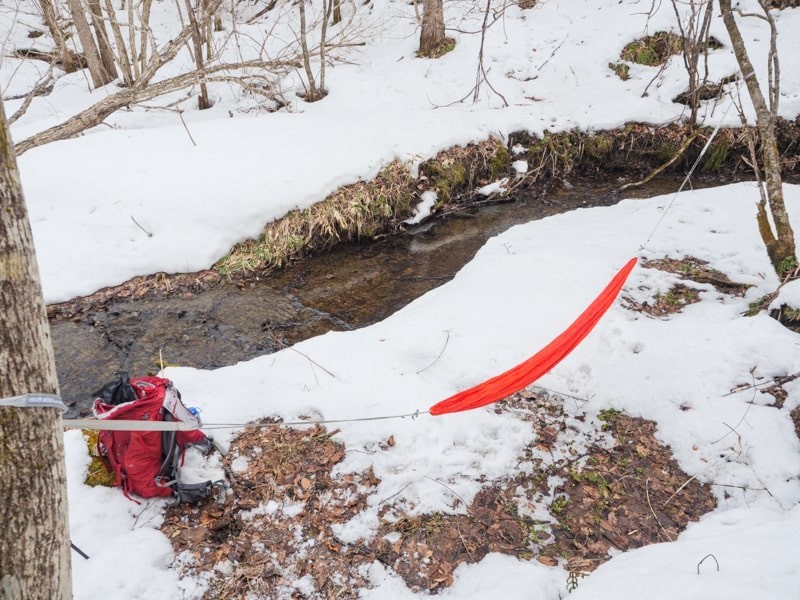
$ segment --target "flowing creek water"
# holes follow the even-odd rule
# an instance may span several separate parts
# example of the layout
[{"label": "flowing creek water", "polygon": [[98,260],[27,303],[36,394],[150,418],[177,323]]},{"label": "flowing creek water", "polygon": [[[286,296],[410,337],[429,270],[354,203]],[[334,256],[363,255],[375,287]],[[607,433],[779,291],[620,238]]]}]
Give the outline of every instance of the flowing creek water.
[{"label": "flowing creek water", "polygon": [[[167,364],[212,369],[250,359],[332,330],[354,329],[382,320],[419,296],[451,279],[488,239],[513,225],[584,207],[613,205],[622,198],[613,192],[616,182],[595,183],[561,187],[547,193],[484,207],[470,214],[433,219],[402,234],[376,242],[344,245],[331,252],[300,261],[265,278],[242,283],[223,280],[206,291],[194,294],[177,294],[155,299],[115,299],[73,320],[59,319],[50,322],[62,396],[72,407],[67,417],[88,413],[92,391],[111,379],[113,371],[122,370],[138,375],[158,371],[159,351]],[[681,179],[670,175],[625,193],[624,197],[648,197],[677,190]]]}]

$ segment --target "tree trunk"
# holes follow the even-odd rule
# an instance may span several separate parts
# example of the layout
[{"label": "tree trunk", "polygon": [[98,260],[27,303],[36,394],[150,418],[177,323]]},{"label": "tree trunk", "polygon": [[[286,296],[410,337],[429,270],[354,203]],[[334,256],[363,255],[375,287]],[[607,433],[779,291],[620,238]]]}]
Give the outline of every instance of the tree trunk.
[{"label": "tree trunk", "polygon": [[212,105],[209,99],[205,78],[202,53],[203,49],[203,39],[195,13],[190,0],[185,0],[189,20],[191,28],[193,51],[199,79],[200,94],[198,98],[198,106],[199,110],[204,110],[211,107]]},{"label": "tree trunk", "polygon": [[423,15],[420,40],[419,55],[424,56],[435,56],[445,40],[445,32],[443,10],[443,0],[423,0]]},{"label": "tree trunk", "polygon": [[341,0],[333,0],[333,11],[332,24],[339,24],[342,20],[341,4]]},{"label": "tree trunk", "polygon": [[78,65],[75,58],[69,50],[66,44],[66,37],[59,24],[59,17],[58,12],[52,0],[37,0],[46,25],[56,46],[59,57],[63,70],[68,73],[72,73],[78,69]]},{"label": "tree trunk", "polygon": [[115,61],[115,56],[110,44],[99,0],[88,0],[89,11],[92,15],[92,24],[94,28],[99,50],[99,54],[103,65],[111,80],[115,79],[117,75]]},{"label": "tree trunk", "polygon": [[[58,408],[22,408],[0,407],[0,544],[0,597],[4,600],[62,600],[71,598],[70,548],[67,515],[66,482],[61,414]],[[47,317],[41,290],[31,231],[3,106],[0,100],[0,204],[3,208],[0,212],[0,304],[3,308],[3,316],[0,320],[0,399],[30,393],[58,393],[58,385]]]},{"label": "tree trunk", "polygon": [[756,113],[757,125],[760,140],[760,149],[769,206],[775,228],[774,235],[765,236],[766,230],[771,234],[771,229],[763,216],[759,220],[760,229],[770,260],[778,275],[782,276],[797,264],[794,234],[785,207],[783,196],[780,159],[775,130],[779,79],[777,71],[777,56],[775,48],[776,29],[769,13],[765,8],[765,13],[772,28],[772,40],[769,60],[770,81],[769,81],[771,105],[768,107],[748,54],[745,44],[732,13],[731,0],[720,0],[720,7],[724,23],[729,34],[734,52]]},{"label": "tree trunk", "polygon": [[708,50],[709,32],[713,14],[713,2],[709,0],[689,0],[688,7],[688,14],[685,25],[681,17],[679,3],[686,6],[685,0],[671,0],[682,39],[684,65],[688,75],[688,96],[690,111],[690,122],[692,127],[696,127],[700,103],[699,92],[701,85],[706,83],[706,77],[700,78],[699,61],[701,55],[707,55]]},{"label": "tree trunk", "polygon": [[105,68],[102,62],[86,16],[84,10],[81,0],[68,0],[71,14],[80,40],[86,62],[95,88],[104,86],[112,80],[112,78]]},{"label": "tree trunk", "polygon": [[315,102],[321,99],[324,95],[324,90],[317,87],[313,72],[311,65],[311,57],[307,39],[307,31],[305,5],[305,0],[300,0],[298,4],[300,19],[300,38],[304,68],[308,82],[308,87],[304,96],[304,100],[308,102]]},{"label": "tree trunk", "polygon": [[[128,87],[132,86],[138,78],[134,76],[130,57],[128,53],[119,23],[111,0],[105,0],[105,9],[111,30],[115,40],[116,48],[116,57],[114,54],[107,39],[107,35],[102,15],[102,8],[99,1],[91,0],[90,4],[93,15],[96,9],[99,16],[95,18],[95,26],[99,24],[102,28],[102,35],[106,38],[105,49],[100,52],[104,56],[107,51],[113,69],[115,62],[119,65],[123,80],[123,84]],[[129,19],[128,29],[132,37],[136,37],[133,24],[133,19]],[[131,53],[135,53],[135,41],[131,40]],[[127,4],[132,7],[132,1]]]}]

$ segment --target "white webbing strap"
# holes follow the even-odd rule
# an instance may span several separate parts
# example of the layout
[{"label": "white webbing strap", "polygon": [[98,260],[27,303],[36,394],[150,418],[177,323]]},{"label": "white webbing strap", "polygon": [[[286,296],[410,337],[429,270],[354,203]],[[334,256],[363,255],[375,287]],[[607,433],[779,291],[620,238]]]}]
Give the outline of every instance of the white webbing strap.
[{"label": "white webbing strap", "polygon": [[63,412],[67,410],[66,406],[59,395],[47,393],[29,393],[22,395],[4,398],[0,398],[0,407],[29,408],[58,408]]},{"label": "white webbing strap", "polygon": [[180,421],[157,421],[135,420],[114,420],[92,419],[67,419],[62,421],[65,429],[71,428],[78,429],[99,430],[122,431],[188,431],[197,430],[202,427],[198,424],[189,423]]}]

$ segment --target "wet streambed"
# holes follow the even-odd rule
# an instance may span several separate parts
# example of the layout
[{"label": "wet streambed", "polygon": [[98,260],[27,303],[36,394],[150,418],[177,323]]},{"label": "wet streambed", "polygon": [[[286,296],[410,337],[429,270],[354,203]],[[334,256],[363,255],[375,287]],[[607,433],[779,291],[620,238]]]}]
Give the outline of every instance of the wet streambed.
[{"label": "wet streambed", "polygon": [[[241,283],[222,281],[205,291],[194,294],[176,294],[160,299],[116,299],[71,320],[60,319],[50,322],[62,395],[67,403],[74,404],[68,416],[88,412],[91,392],[108,380],[116,369],[138,374],[158,371],[159,351],[167,364],[209,369],[234,364],[332,330],[354,329],[379,321],[431,289],[449,280],[475,253],[488,238],[518,224],[581,207],[611,205],[621,199],[613,191],[613,183],[564,186],[545,194],[481,208],[473,213],[432,220],[400,235],[375,243],[345,245],[328,254],[309,258],[264,279]],[[679,178],[667,177],[624,195],[645,197],[675,191],[681,183]]]}]

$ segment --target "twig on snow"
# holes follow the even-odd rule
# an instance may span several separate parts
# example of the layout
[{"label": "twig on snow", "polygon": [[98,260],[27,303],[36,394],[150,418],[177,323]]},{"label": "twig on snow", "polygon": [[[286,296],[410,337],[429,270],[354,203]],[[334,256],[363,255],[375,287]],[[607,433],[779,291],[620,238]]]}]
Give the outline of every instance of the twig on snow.
[{"label": "twig on snow", "polygon": [[133,216],[134,215],[130,215],[130,217],[135,224],[149,237],[153,237],[153,234],[142,226]]},{"label": "twig on snow", "polygon": [[720,569],[719,563],[717,559],[713,554],[709,553],[698,562],[697,567],[697,573],[699,576],[700,572],[700,567],[705,560],[709,558],[713,559],[716,565],[716,569],[718,573]]},{"label": "twig on snow", "polygon": [[448,344],[450,332],[449,330],[445,332],[446,334],[446,339],[444,344],[441,350],[434,360],[429,364],[425,367],[417,371],[416,370],[416,374],[420,374],[434,365],[439,359],[443,354]]}]

